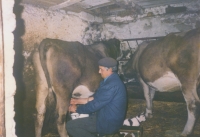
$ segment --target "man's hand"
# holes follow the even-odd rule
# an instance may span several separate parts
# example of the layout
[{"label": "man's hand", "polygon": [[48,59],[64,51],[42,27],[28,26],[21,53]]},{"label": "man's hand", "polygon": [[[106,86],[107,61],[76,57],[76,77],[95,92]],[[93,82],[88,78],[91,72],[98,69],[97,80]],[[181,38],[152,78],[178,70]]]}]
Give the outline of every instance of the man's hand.
[{"label": "man's hand", "polygon": [[82,98],[78,99],[72,98],[70,102],[70,104],[75,104],[73,105],[80,104],[86,104],[87,102],[87,98]]},{"label": "man's hand", "polygon": [[69,112],[76,113],[77,106],[75,105],[70,105],[69,108]]},{"label": "man's hand", "polygon": [[84,104],[88,103],[88,102],[93,100],[93,97],[88,97],[90,98],[81,98],[77,99],[73,98],[71,99],[70,104],[76,105],[77,104]]}]

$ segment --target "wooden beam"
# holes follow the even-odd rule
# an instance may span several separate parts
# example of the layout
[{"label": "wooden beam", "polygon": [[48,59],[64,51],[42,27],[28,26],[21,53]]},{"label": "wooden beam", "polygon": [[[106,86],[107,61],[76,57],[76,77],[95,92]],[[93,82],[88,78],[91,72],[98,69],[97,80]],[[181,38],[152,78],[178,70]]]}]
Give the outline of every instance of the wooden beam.
[{"label": "wooden beam", "polygon": [[121,39],[121,41],[133,41],[142,40],[146,40],[159,39],[165,37],[163,36],[160,36],[156,37],[151,37],[137,38],[125,39]]},{"label": "wooden beam", "polygon": [[159,7],[160,6],[174,4],[180,3],[189,2],[189,0],[155,0],[147,1],[149,0],[145,0],[143,1],[137,1],[133,2],[140,6],[144,8]]},{"label": "wooden beam", "polygon": [[49,9],[54,10],[61,9],[69,6],[77,3],[83,0],[68,0],[64,2],[54,6],[49,7]]},{"label": "wooden beam", "polygon": [[2,0],[0,0],[0,34],[1,32],[0,37],[0,137],[5,137],[5,99],[4,84],[4,47],[3,42],[4,44],[3,39],[3,25],[2,10]]},{"label": "wooden beam", "polygon": [[107,3],[101,4],[97,6],[93,6],[92,8],[88,8],[88,10],[93,10],[99,8],[108,6],[113,5],[116,3],[114,2],[109,2]]},{"label": "wooden beam", "polygon": [[63,9],[66,11],[70,11],[78,13],[83,11],[84,12],[88,13],[92,15],[95,14],[91,11],[83,8],[77,4],[74,4],[74,5],[66,7],[66,8]]}]

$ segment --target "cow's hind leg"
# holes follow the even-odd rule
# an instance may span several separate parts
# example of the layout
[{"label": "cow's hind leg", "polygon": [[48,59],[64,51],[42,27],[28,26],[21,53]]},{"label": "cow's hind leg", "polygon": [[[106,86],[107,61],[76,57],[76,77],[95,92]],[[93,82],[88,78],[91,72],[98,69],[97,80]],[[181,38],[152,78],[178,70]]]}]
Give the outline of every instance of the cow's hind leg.
[{"label": "cow's hind leg", "polygon": [[155,93],[155,89],[154,91],[151,87],[150,89],[148,85],[144,83],[144,81],[140,79],[140,81],[142,85],[144,93],[144,96],[146,100],[146,106],[147,104],[146,108],[145,115],[147,118],[152,118],[153,117],[152,113],[153,105],[153,100]]},{"label": "cow's hind leg", "polygon": [[181,132],[181,136],[186,136],[191,134],[195,123],[200,114],[200,102],[199,98],[197,94],[196,87],[196,85],[190,86],[192,85],[186,85],[188,86],[183,86],[183,94],[187,105],[188,117],[186,124],[182,133]]},{"label": "cow's hind leg", "polygon": [[68,137],[68,135],[65,127],[66,125],[66,115],[68,110],[70,99],[71,98],[66,98],[68,99],[64,98],[66,97],[66,94],[65,97],[63,96],[57,96],[57,110],[58,116],[57,123],[57,127],[60,137]]},{"label": "cow's hind leg", "polygon": [[38,52],[35,52],[33,55],[33,60],[36,78],[36,106],[36,111],[35,128],[35,136],[37,137],[41,137],[42,130],[44,118],[45,117],[46,107],[45,100],[48,94],[48,89],[45,76],[44,75],[39,58],[39,56]]},{"label": "cow's hind leg", "polygon": [[40,87],[39,86],[40,90],[38,90],[36,94],[37,94],[36,97],[36,113],[35,128],[35,136],[37,137],[41,137],[43,124],[46,110],[46,107],[45,100],[48,94],[48,89],[44,87]]}]

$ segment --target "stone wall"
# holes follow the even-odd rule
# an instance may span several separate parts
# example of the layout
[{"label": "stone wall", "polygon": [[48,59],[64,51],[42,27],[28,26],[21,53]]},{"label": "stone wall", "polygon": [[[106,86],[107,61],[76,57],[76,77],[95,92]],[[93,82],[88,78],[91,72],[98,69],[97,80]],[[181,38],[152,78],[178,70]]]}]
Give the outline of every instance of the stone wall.
[{"label": "stone wall", "polygon": [[33,47],[35,43],[39,43],[43,40],[41,39],[48,38],[59,39],[67,41],[77,41],[82,42],[84,33],[83,33],[90,23],[72,14],[66,14],[65,12],[61,11],[52,11],[45,9],[40,8],[31,6],[29,5],[22,5],[24,6],[24,10],[22,14],[22,18],[24,19],[25,25],[25,33],[23,37],[24,45],[24,51],[30,51],[29,49]]},{"label": "stone wall", "polygon": [[[115,15],[114,17],[114,15],[108,18],[104,19],[104,23],[97,25],[90,26],[90,27],[85,33],[85,39],[91,43],[95,41],[113,38],[122,39],[141,38],[152,37],[165,36],[170,33],[177,32],[184,32],[195,28],[200,26],[200,12],[199,14],[200,6],[200,0],[194,0],[196,1],[192,1],[189,3],[183,3],[174,5],[170,5],[170,6],[177,7],[187,7],[187,10],[184,12],[170,13],[166,13],[166,10],[167,6],[155,7],[156,8],[145,9],[143,14],[139,15],[127,16],[122,17]],[[130,42],[131,47],[132,46],[137,46],[135,41]]]}]

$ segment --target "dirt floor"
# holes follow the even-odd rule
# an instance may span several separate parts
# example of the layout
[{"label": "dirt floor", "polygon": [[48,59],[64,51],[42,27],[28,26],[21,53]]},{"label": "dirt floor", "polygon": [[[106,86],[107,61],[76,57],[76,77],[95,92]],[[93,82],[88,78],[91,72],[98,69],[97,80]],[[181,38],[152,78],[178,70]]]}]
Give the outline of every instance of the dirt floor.
[{"label": "dirt floor", "polygon": [[[175,102],[154,101],[154,105],[153,118],[147,120],[141,123],[141,125],[143,128],[143,137],[179,137],[179,136],[183,129],[187,119],[187,111],[185,103]],[[138,115],[138,113],[142,112],[145,108],[145,101],[140,99],[129,99],[129,103],[128,108],[127,117],[130,117]],[[193,137],[200,137],[200,130],[199,132],[200,126],[200,121],[199,119],[194,129],[194,133]]]},{"label": "dirt floor", "polygon": [[[141,125],[143,128],[143,137],[179,137],[180,134],[183,129],[187,119],[187,112],[186,108],[185,103],[175,102],[154,101],[154,109],[153,118],[147,120],[141,123]],[[145,100],[139,99],[129,99],[127,115],[127,118],[131,118],[136,116],[145,110]],[[191,137],[200,137],[200,120],[198,120],[194,130],[194,135]],[[60,137],[55,133],[49,133],[42,136],[45,137]]]},{"label": "dirt floor", "polygon": [[[156,92],[154,99],[153,106],[154,104],[153,114],[153,118],[147,120],[141,123],[141,127],[142,126],[144,131],[143,133],[143,137],[179,137],[186,123],[187,119],[187,111],[186,104],[182,95],[181,91],[176,91],[178,92],[170,92],[172,93],[166,92],[164,93]],[[127,114],[127,118],[130,118],[135,116],[139,114],[145,110],[146,106],[146,104],[141,87],[136,83],[130,83],[126,85],[129,97],[128,109]],[[196,123],[192,137],[200,137],[200,118]]]},{"label": "dirt floor", "polygon": [[[181,92],[176,92],[172,93],[156,93],[154,103],[153,118],[149,119],[148,119],[144,122],[140,123],[143,128],[143,137],[178,137],[183,129],[187,119],[187,114],[186,105],[182,96]],[[143,95],[143,93],[140,87],[133,84],[128,84],[127,87],[128,95],[129,99],[128,104],[127,118],[131,118],[136,116],[141,113],[144,112],[146,104]],[[23,127],[18,121],[17,123],[17,127],[18,137],[34,137],[34,112],[35,114],[34,108],[35,102],[34,100],[26,99],[24,106],[23,121],[23,122],[20,123],[23,124]],[[44,122],[43,137],[59,137],[59,136],[56,130],[55,124],[53,120],[46,120],[45,124]],[[200,137],[200,120],[198,120],[194,129],[194,135],[191,137]],[[33,91],[28,95],[30,99],[31,98],[35,96],[34,91]]]}]

